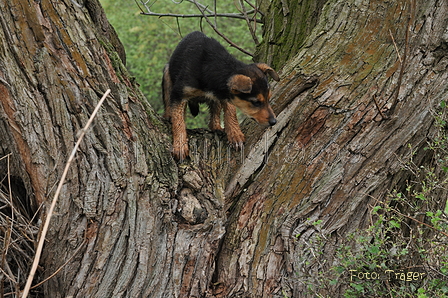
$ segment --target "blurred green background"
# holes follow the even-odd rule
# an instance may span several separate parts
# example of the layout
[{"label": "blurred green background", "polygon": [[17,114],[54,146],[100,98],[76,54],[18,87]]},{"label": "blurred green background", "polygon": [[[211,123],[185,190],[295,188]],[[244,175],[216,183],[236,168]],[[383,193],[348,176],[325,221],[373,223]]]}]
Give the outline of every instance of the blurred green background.
[{"label": "blurred green background", "polygon": [[[172,52],[182,37],[193,31],[198,30],[216,39],[228,49],[235,57],[244,62],[252,63],[251,57],[228,45],[207,23],[205,19],[199,18],[180,18],[147,16],[141,14],[141,7],[146,13],[146,8],[139,1],[125,0],[99,0],[106,11],[108,19],[118,33],[119,37],[125,48],[127,59],[127,67],[132,76],[136,77],[141,89],[154,109],[161,115],[164,111],[162,98],[161,81],[163,67],[168,61]],[[255,51],[255,44],[252,38],[245,20],[229,18],[216,18],[216,24],[219,31],[223,33],[237,45],[252,53]],[[177,4],[170,0],[153,0],[147,3],[152,12],[161,13],[190,14],[196,14],[200,13],[194,4],[185,0]],[[202,105],[200,114],[194,119],[189,112],[186,118],[188,128],[207,127],[208,116],[206,105]],[[238,1],[228,0],[217,1],[217,13],[239,13],[238,8],[234,5]],[[206,5],[214,11],[214,1],[204,0],[199,3]],[[261,24],[257,24],[257,37],[261,40]]]}]

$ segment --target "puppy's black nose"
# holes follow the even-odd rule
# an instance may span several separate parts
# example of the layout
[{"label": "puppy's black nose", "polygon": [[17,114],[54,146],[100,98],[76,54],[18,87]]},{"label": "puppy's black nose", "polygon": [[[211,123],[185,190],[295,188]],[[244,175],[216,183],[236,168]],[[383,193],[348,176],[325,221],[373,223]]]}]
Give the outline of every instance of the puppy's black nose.
[{"label": "puppy's black nose", "polygon": [[277,122],[276,118],[270,118],[269,121],[269,125],[272,126],[276,124]]}]

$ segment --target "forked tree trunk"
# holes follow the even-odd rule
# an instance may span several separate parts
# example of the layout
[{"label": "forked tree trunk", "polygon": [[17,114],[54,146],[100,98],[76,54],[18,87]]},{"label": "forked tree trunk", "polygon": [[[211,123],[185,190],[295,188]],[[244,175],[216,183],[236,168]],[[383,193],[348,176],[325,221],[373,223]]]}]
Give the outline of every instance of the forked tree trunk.
[{"label": "forked tree trunk", "polygon": [[[369,207],[374,200],[383,198],[391,189],[401,187],[406,178],[400,170],[399,157],[408,154],[407,144],[420,149],[433,130],[432,108],[442,100],[448,100],[447,44],[448,6],[445,0],[386,2],[374,0],[317,2],[311,14],[306,1],[273,1],[265,18],[266,24],[265,45],[260,56],[275,54],[273,64],[283,66],[281,80],[273,89],[273,105],[279,123],[267,130],[247,121],[243,126],[247,139],[244,153],[233,152],[222,135],[199,131],[190,132],[191,163],[176,165],[170,154],[170,127],[156,116],[124,69],[122,49],[96,0],[88,0],[83,8],[70,1],[45,1],[0,0],[0,42],[0,154],[14,153],[12,175],[24,185],[33,201],[46,207],[77,136],[104,90],[111,88],[112,92],[83,143],[66,181],[44,249],[40,279],[49,276],[69,260],[61,271],[44,284],[45,297],[261,297],[304,297],[308,279],[333,264],[336,245],[346,242],[346,234],[365,227],[369,220]],[[321,234],[326,236],[319,255],[307,263],[315,248],[306,245]],[[306,33],[297,39],[303,46],[288,52],[289,42],[298,31]],[[328,285],[323,295],[339,291],[339,285]],[[318,232],[311,223],[322,219]],[[403,63],[399,59],[391,35],[395,41]],[[312,18],[312,23],[302,19],[298,15]],[[45,216],[44,207],[40,212],[42,220]],[[286,61],[278,57],[285,52]]]}]

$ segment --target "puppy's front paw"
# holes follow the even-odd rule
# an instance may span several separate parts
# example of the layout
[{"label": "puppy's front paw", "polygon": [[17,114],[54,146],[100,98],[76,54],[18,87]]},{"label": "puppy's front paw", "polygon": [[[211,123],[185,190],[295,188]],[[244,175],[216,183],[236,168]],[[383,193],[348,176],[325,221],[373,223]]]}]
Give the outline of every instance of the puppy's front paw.
[{"label": "puppy's front paw", "polygon": [[173,146],[173,151],[172,153],[174,157],[177,161],[182,162],[189,156],[189,153],[188,144],[185,142],[181,143],[174,143]]},{"label": "puppy's front paw", "polygon": [[230,144],[237,150],[243,149],[245,138],[244,134],[240,131],[233,131],[231,132],[227,132],[227,137]]}]

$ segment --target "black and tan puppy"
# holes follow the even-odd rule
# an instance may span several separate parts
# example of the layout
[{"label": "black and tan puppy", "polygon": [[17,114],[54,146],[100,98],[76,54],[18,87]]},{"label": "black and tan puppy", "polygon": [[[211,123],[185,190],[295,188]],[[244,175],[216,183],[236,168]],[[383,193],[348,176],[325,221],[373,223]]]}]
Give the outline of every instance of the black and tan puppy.
[{"label": "black and tan puppy", "polygon": [[214,130],[222,130],[220,123],[220,112],[224,110],[224,122],[225,130],[229,142],[237,147],[242,147],[245,138],[239,126],[236,114],[236,106],[245,114],[261,124],[274,125],[277,121],[273,111],[268,102],[271,95],[267,77],[268,73],[274,80],[279,81],[278,74],[270,67],[264,63],[246,64],[233,58],[220,43],[200,32],[192,32],[181,41],[173,53],[169,62],[165,67],[162,81],[165,110],[164,118],[171,119],[173,138],[173,155],[178,160],[183,160],[189,155],[185,121],[184,115],[187,102],[191,112],[195,117],[199,111],[199,103],[208,103],[210,111],[209,129]]}]

